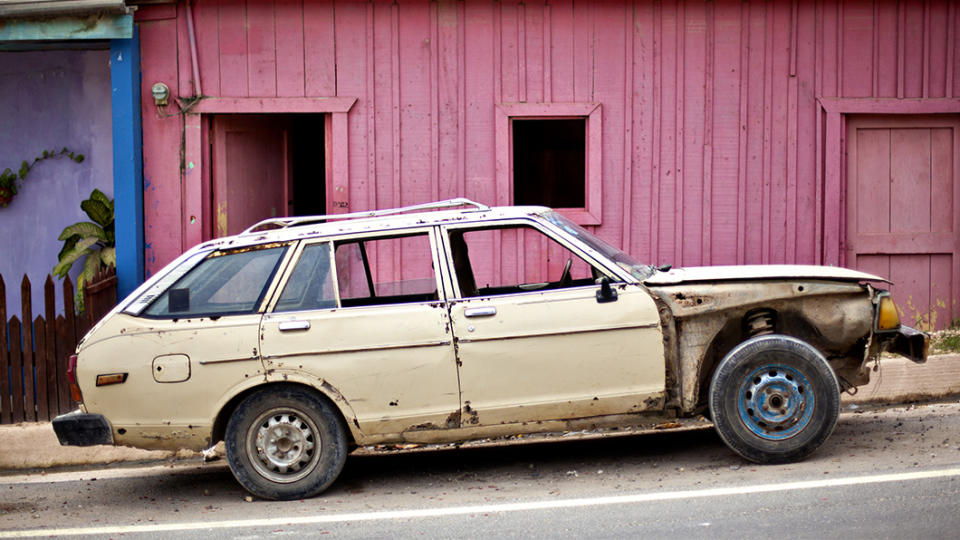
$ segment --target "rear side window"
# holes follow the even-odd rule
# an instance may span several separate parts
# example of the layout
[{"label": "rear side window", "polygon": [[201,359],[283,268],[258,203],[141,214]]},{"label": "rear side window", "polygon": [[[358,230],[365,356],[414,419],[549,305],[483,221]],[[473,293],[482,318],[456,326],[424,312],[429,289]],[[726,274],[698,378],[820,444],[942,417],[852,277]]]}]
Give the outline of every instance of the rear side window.
[{"label": "rear side window", "polygon": [[305,247],[273,311],[293,311],[323,309],[331,309],[337,307],[331,265],[331,248],[329,243],[309,245]]},{"label": "rear side window", "polygon": [[343,241],[335,243],[335,262],[340,300],[343,307],[405,303],[429,302],[438,299],[437,282],[432,256],[431,240],[427,232],[399,237],[375,238]]},{"label": "rear side window", "polygon": [[168,289],[143,313],[147,316],[162,318],[180,318],[194,316],[213,316],[251,313],[256,311],[287,247],[275,245],[271,247],[214,252],[203,261],[178,280]]}]

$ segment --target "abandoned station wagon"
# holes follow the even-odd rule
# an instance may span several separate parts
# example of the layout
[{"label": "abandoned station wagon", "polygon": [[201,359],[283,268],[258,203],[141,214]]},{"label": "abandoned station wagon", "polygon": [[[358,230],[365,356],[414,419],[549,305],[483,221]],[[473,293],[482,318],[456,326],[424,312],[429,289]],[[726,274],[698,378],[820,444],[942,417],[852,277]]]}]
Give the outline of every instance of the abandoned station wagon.
[{"label": "abandoned station wagon", "polygon": [[[919,363],[926,359],[927,335],[901,325],[890,294],[874,287],[883,278],[845,269],[808,266],[753,266],[674,269],[645,266],[543,206],[490,208],[461,198],[411,207],[354,214],[266,220],[235,236],[214,240],[191,249],[135,291],[87,334],[71,359],[71,372],[81,409],[54,421],[62,445],[117,444],[153,449],[203,449],[223,439],[232,473],[247,490],[266,499],[287,499],[314,496],[335,481],[352,447],[382,443],[434,443],[647,424],[656,419],[710,415],[722,439],[742,457],[761,463],[803,459],[825,441],[837,423],[840,392],[866,383],[882,352],[899,353]],[[521,264],[503,264],[502,253],[516,253]]]}]

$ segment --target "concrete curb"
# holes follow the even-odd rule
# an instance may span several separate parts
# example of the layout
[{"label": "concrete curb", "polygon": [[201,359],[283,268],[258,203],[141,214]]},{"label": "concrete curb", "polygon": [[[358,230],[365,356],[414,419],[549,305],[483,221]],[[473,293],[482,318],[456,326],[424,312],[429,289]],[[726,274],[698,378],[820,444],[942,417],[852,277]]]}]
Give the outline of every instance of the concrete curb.
[{"label": "concrete curb", "polygon": [[960,354],[930,356],[925,364],[917,364],[901,357],[881,357],[879,371],[871,373],[871,380],[869,384],[858,388],[856,395],[843,394],[842,403],[891,403],[933,400],[960,394]]},{"label": "concrete curb", "polygon": [[[125,447],[100,446],[90,447],[61,447],[50,423],[30,423],[28,424],[0,425],[0,476],[8,471],[111,464],[126,462],[146,462],[199,457],[198,453],[187,451],[175,452],[142,450]],[[842,399],[844,406],[874,403],[899,403],[911,401],[930,401],[960,395],[960,354],[929,357],[926,364],[917,364],[898,357],[882,358],[879,371],[871,374],[871,382],[852,396],[844,394]]]}]

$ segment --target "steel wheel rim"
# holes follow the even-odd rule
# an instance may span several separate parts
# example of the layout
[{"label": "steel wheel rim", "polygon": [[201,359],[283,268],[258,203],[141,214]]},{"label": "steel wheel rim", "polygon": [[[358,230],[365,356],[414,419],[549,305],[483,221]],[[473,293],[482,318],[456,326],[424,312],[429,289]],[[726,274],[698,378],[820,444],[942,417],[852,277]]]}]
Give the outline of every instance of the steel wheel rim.
[{"label": "steel wheel rim", "polygon": [[793,367],[777,364],[759,367],[744,378],[738,393],[738,413],[743,424],[754,434],[764,439],[773,441],[787,439],[796,435],[805,429],[809,424],[813,415],[815,401],[812,387],[804,374]]},{"label": "steel wheel rim", "polygon": [[248,455],[255,470],[265,478],[278,483],[290,483],[301,479],[309,474],[315,467],[319,459],[321,447],[319,432],[316,425],[309,416],[297,410],[289,408],[275,408],[261,414],[251,425],[247,434]]}]

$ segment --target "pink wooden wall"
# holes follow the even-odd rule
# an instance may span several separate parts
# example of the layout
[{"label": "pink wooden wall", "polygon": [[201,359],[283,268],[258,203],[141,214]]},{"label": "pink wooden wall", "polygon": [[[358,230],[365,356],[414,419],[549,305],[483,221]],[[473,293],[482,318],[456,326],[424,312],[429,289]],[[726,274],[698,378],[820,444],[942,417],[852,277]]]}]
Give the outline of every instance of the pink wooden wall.
[{"label": "pink wooden wall", "polygon": [[486,203],[510,203],[503,181],[511,162],[497,147],[498,112],[515,104],[599,104],[602,118],[599,161],[602,198],[596,231],[646,261],[687,265],[751,263],[844,263],[844,137],[848,113],[959,113],[958,3],[945,0],[913,1],[674,2],[469,0],[436,2],[253,0],[243,2],[196,0],[193,6],[200,78],[205,99],[186,116],[165,116],[154,108],[148,92],[152,82],[165,81],[179,97],[195,95],[185,5],[142,6],[138,12],[143,53],[145,206],[148,270],[154,270],[209,234],[209,155],[205,150],[204,112],[330,112],[328,154],[331,211],[389,207],[463,195]]}]

